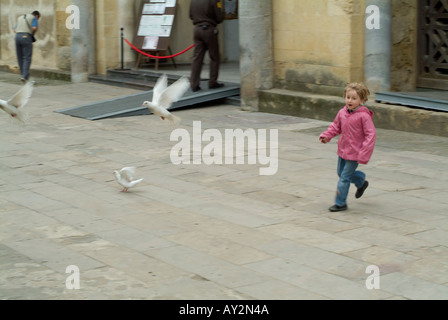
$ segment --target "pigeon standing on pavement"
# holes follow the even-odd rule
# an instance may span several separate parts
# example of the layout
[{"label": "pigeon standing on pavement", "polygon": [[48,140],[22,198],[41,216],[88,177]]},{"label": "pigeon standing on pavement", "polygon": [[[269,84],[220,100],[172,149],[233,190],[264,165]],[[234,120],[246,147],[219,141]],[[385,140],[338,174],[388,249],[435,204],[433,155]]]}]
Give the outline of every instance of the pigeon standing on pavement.
[{"label": "pigeon standing on pavement", "polygon": [[133,187],[137,184],[143,180],[143,178],[135,180],[134,181],[134,177],[136,169],[135,167],[125,167],[118,171],[116,169],[114,172],[115,177],[117,181],[124,188],[120,191],[123,192],[127,192],[129,188]]},{"label": "pigeon standing on pavement", "polygon": [[25,122],[27,118],[27,114],[23,108],[29,100],[32,94],[34,85],[34,81],[28,81],[23,87],[8,100],[4,100],[0,99],[0,108],[11,116],[12,118],[21,122]]},{"label": "pigeon standing on pavement", "polygon": [[167,120],[173,124],[178,125],[182,119],[170,113],[168,110],[174,102],[178,101],[190,87],[190,83],[187,77],[183,76],[175,82],[169,86],[167,86],[167,77],[164,73],[157,81],[154,87],[152,101],[144,101],[142,105],[146,107],[154,114],[158,116],[163,120]]}]

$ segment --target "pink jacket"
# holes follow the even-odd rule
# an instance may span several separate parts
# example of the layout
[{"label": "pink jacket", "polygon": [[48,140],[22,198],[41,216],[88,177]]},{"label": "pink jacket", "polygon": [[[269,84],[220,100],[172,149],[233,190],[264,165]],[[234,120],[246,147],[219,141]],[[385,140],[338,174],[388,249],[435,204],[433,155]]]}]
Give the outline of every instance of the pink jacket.
[{"label": "pink jacket", "polygon": [[337,154],[342,158],[346,160],[356,161],[361,164],[367,164],[369,161],[373,152],[376,140],[376,130],[372,119],[373,117],[373,112],[366,107],[361,105],[351,113],[348,112],[347,107],[342,108],[338,113],[335,119],[326,131],[321,134],[321,137],[325,137],[330,140],[341,133],[341,136],[338,142],[338,150]]}]

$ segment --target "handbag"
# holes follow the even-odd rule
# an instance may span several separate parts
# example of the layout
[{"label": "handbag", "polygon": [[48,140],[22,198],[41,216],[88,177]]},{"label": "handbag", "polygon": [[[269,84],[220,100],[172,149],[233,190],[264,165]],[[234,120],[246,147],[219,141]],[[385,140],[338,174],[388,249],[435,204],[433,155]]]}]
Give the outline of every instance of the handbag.
[{"label": "handbag", "polygon": [[[32,27],[31,26],[26,18],[26,14],[25,13],[24,18],[27,24],[31,31],[32,31]],[[31,38],[33,43],[37,40],[36,39],[32,33],[30,33]]]}]

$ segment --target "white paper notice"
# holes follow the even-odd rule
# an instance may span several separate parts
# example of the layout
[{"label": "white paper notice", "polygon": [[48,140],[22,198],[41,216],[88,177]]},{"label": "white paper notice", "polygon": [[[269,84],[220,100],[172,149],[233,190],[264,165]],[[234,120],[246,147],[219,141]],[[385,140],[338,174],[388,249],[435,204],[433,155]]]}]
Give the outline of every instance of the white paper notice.
[{"label": "white paper notice", "polygon": [[169,26],[162,26],[161,25],[160,30],[159,36],[162,37],[169,37],[171,33],[171,28],[173,27]]},{"label": "white paper notice", "polygon": [[150,4],[145,4],[143,8],[142,14],[151,14],[151,11],[150,13],[151,9]]},{"label": "white paper notice", "polygon": [[142,49],[147,50],[153,50],[157,49],[158,43],[159,38],[154,36],[146,36],[144,39],[143,46],[142,44]]},{"label": "white paper notice", "polygon": [[149,13],[152,14],[163,14],[165,11],[165,4],[163,3],[158,3],[154,4],[149,4]]},{"label": "white paper notice", "polygon": [[161,32],[161,25],[163,18],[163,16],[159,15],[142,15],[138,32],[138,36],[159,36]]},{"label": "white paper notice", "polygon": [[173,25],[174,17],[174,15],[164,15],[163,14],[162,19],[161,25],[167,26],[168,25]]},{"label": "white paper notice", "polygon": [[176,0],[166,0],[166,7],[175,7],[176,3]]}]

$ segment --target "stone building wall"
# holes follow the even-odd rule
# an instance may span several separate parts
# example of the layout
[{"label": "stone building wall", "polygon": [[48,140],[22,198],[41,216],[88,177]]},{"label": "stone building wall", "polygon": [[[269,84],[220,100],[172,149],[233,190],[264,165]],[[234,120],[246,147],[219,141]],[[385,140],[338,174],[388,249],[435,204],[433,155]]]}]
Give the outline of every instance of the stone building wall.
[{"label": "stone building wall", "polygon": [[393,91],[413,91],[416,87],[417,73],[418,69],[417,60],[417,33],[418,29],[417,22],[417,0],[392,0],[392,48],[391,57],[392,63],[391,70],[391,86]]},{"label": "stone building wall", "polygon": [[56,67],[61,70],[66,71],[70,71],[71,61],[71,30],[65,27],[67,20],[71,13],[66,13],[66,8],[71,4],[71,0],[58,0],[55,4],[55,35],[57,46],[57,56]]},{"label": "stone building wall", "polygon": [[[273,24],[273,48],[275,87],[298,91],[340,95],[341,88],[349,81],[363,81],[365,0],[272,0]],[[32,67],[69,71],[71,66],[71,32],[65,25],[68,15],[66,8],[71,4],[72,0],[40,0],[37,8],[35,0],[0,0],[0,65],[5,65],[12,69],[17,68],[13,28],[19,15],[38,9],[41,13],[40,26],[34,51]],[[121,58],[120,47],[120,27],[124,28],[126,38],[132,41],[137,23],[138,13],[142,0],[95,0],[94,27],[95,73],[105,74],[107,69],[119,67]],[[397,91],[415,90],[417,70],[417,0],[392,0],[392,67],[391,74],[392,90]],[[170,44],[171,50],[177,52],[191,45],[193,28],[188,16],[189,0],[178,1],[177,13]],[[124,57],[126,67],[134,67],[136,54],[125,44]],[[190,63],[194,51],[190,51],[176,58],[178,63]]]},{"label": "stone building wall", "polygon": [[25,14],[31,14],[32,11],[37,10],[41,13],[41,17],[39,21],[39,29],[35,36],[37,40],[34,44],[32,67],[36,67],[50,69],[59,69],[66,70],[69,65],[70,32],[66,32],[65,21],[68,16],[65,12],[65,8],[70,4],[70,0],[40,0],[37,5],[35,0],[0,0],[0,65],[6,66],[12,70],[18,70],[15,48],[14,33],[13,28],[19,16]]},{"label": "stone building wall", "polygon": [[97,0],[95,6],[95,23],[96,35],[95,39],[96,45],[96,59],[97,73],[101,74],[105,74],[108,68],[117,68],[119,61],[118,52],[120,28],[117,22],[119,16],[117,0]]},{"label": "stone building wall", "polygon": [[[273,9],[274,48],[275,70],[275,87],[297,91],[335,95],[339,95],[341,89],[347,82],[358,81],[364,81],[364,41],[365,19],[365,0],[276,0],[272,1]],[[417,0],[391,0],[392,10],[391,84],[393,91],[415,91],[417,71]]]},{"label": "stone building wall", "polygon": [[272,1],[273,9],[273,28],[275,71],[275,87],[298,91],[339,95],[341,90],[348,81],[362,81],[363,77],[364,15],[364,1],[354,0],[315,0],[311,1],[281,0]]}]

